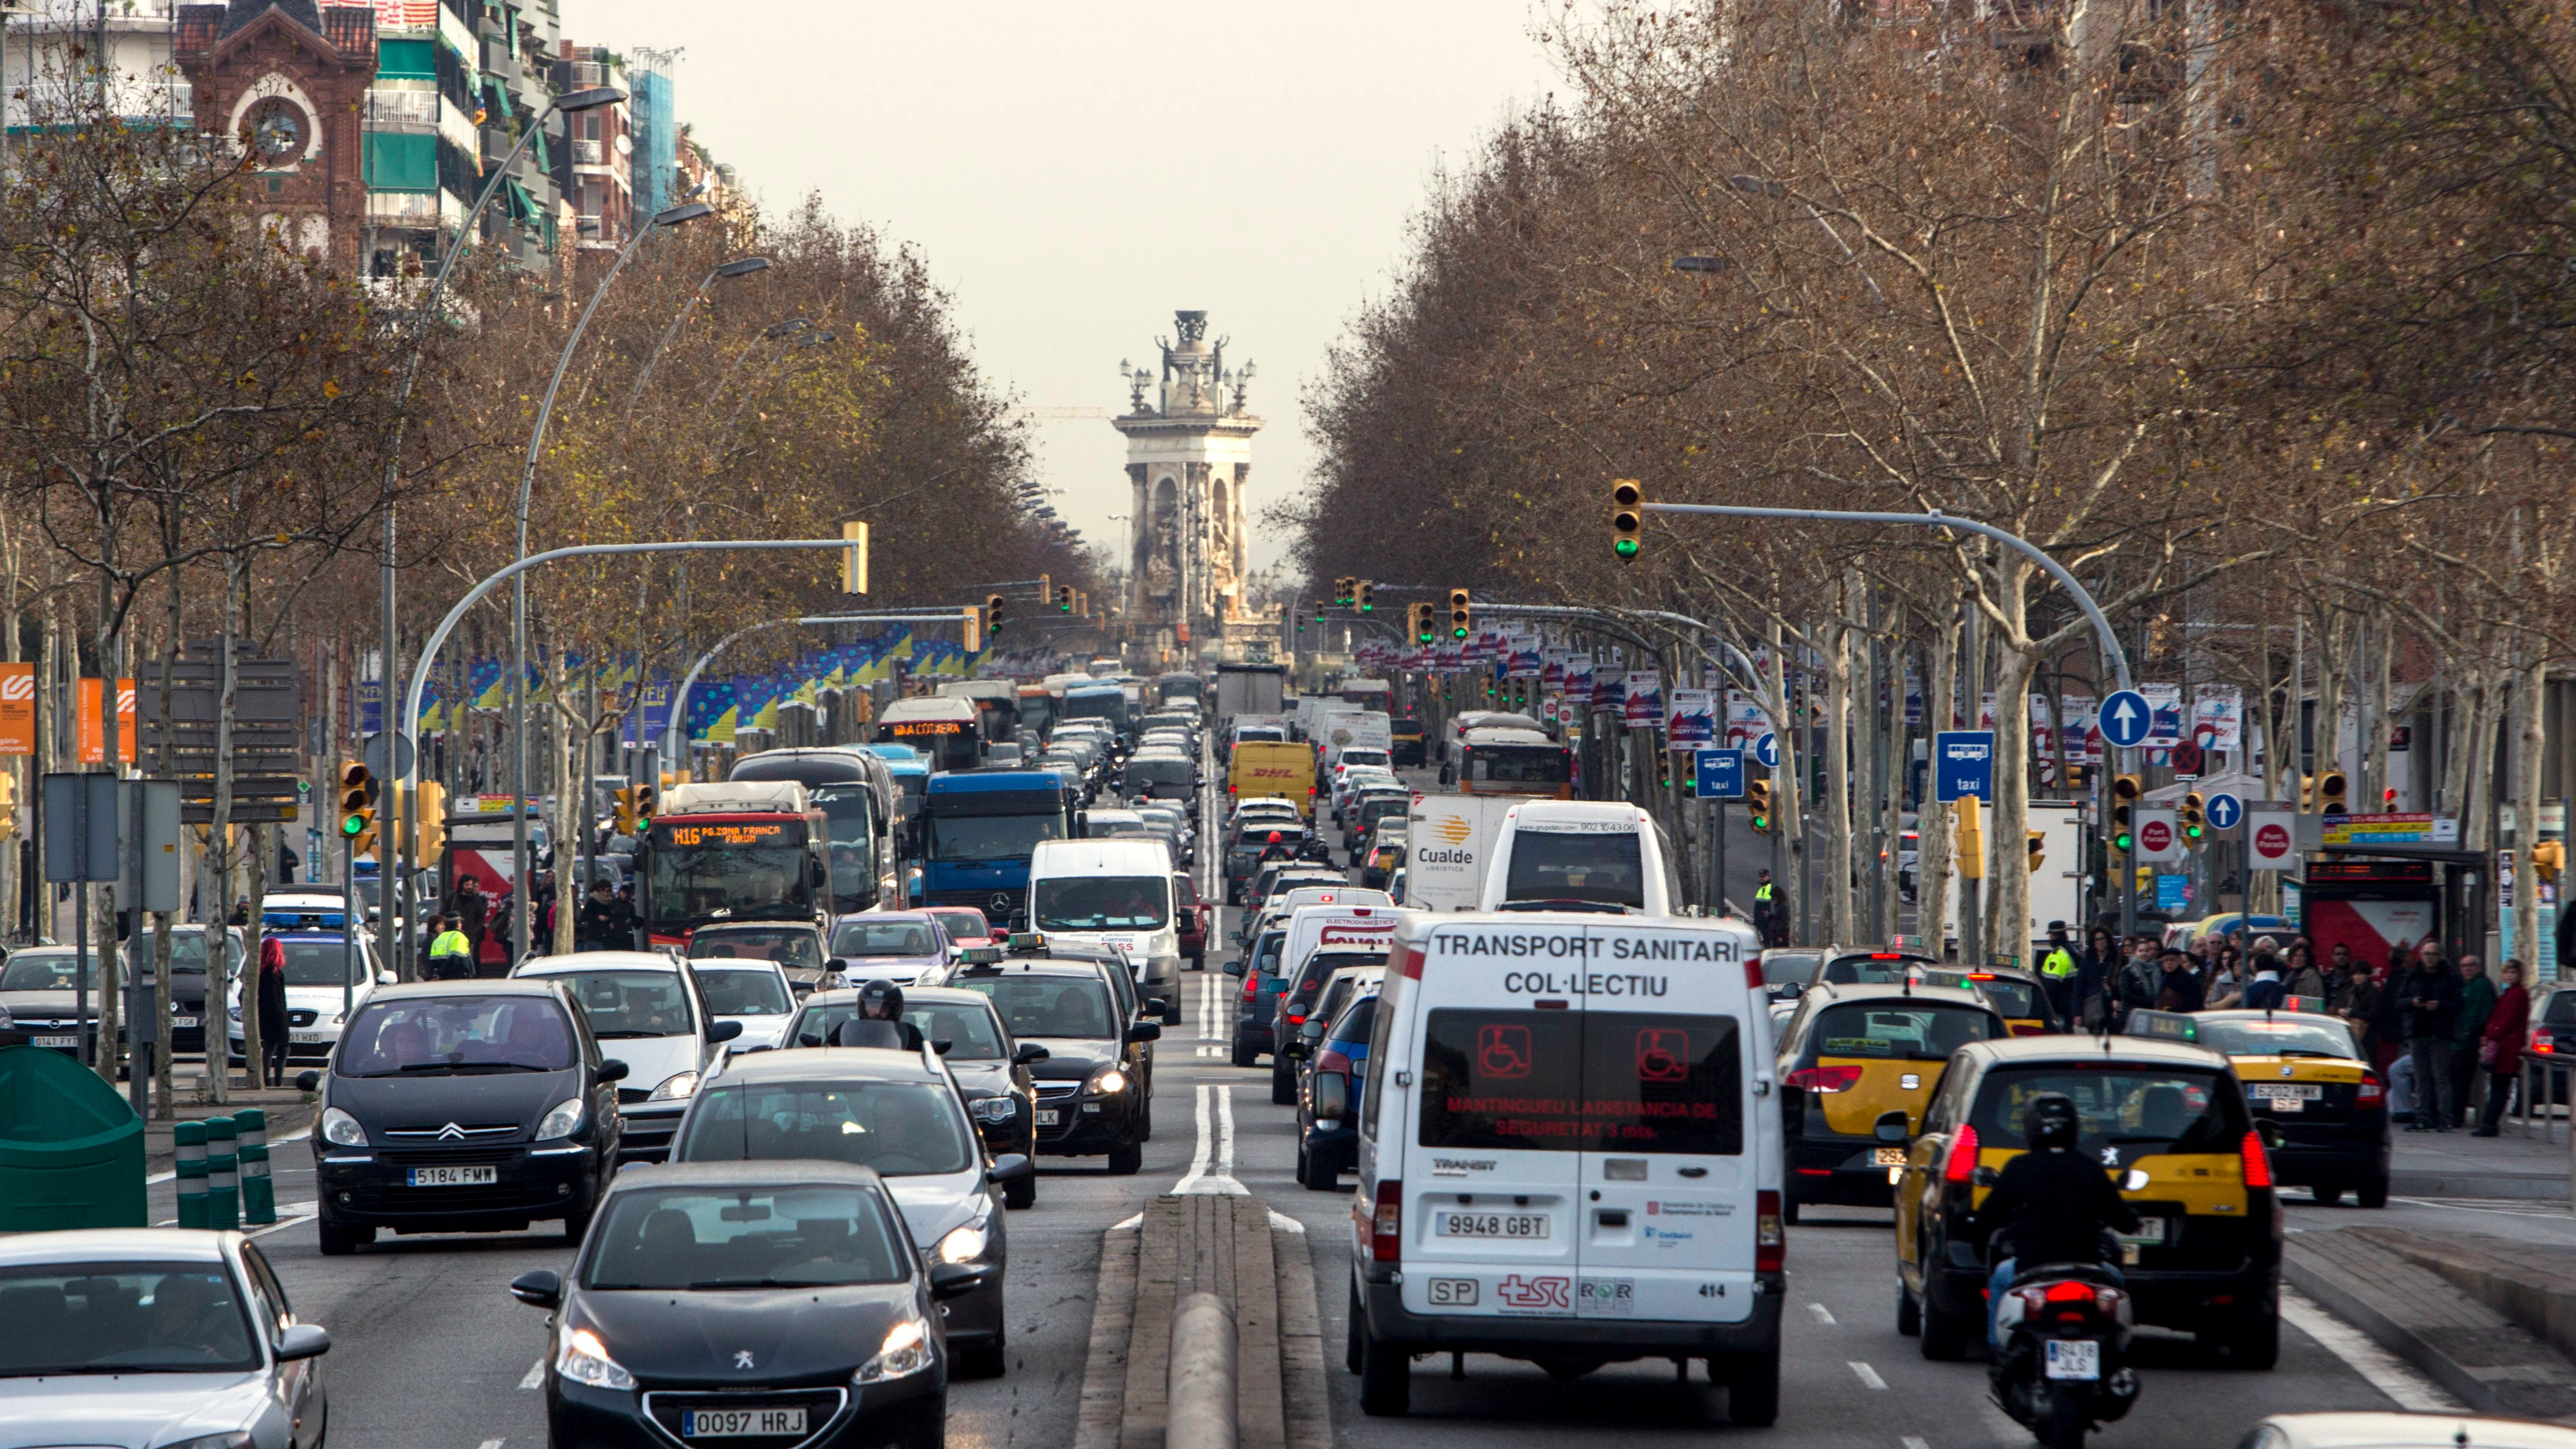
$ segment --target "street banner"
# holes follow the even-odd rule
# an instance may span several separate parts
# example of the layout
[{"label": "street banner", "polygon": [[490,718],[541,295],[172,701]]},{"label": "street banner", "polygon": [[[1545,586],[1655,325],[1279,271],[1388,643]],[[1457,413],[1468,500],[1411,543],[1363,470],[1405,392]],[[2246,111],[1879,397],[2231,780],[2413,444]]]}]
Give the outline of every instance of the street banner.
[{"label": "street banner", "polygon": [[1595,690],[1595,664],[1593,656],[1587,652],[1569,652],[1566,658],[1563,692],[1570,711],[1579,714],[1587,705]]},{"label": "street banner", "polygon": [[2103,762],[2102,745],[2098,727],[2099,701],[2090,695],[2062,695],[2060,703],[2060,718],[2065,737],[2066,753],[2070,763],[2097,765]]},{"label": "street banner", "polygon": [[1627,695],[1624,669],[1613,666],[1596,664],[1592,675],[1594,683],[1591,700],[1592,708],[1610,710],[1624,710]]},{"label": "street banner", "polygon": [[2191,739],[2203,752],[2218,751],[2234,756],[2241,751],[2243,743],[2243,694],[2239,686],[2201,686],[2193,701]]},{"label": "street banner", "polygon": [[1672,691],[1666,724],[1668,749],[1689,751],[1713,744],[1716,737],[1716,706],[1713,692],[1703,688],[1677,688]]},{"label": "street banner", "polygon": [[[104,737],[101,722],[101,680],[85,678],[79,681],[77,747],[80,762],[86,764],[104,763]],[[134,680],[127,678],[118,680],[119,761],[126,764],[136,763],[136,698]]]},{"label": "street banner", "polygon": [[0,663],[0,755],[33,755],[35,747],[35,666],[32,662]]},{"label": "street banner", "polygon": [[1665,725],[1663,690],[1660,672],[1652,669],[1629,670],[1625,675],[1624,724],[1630,729],[1655,729]]},{"label": "street banner", "polygon": [[2247,863],[2250,869],[2285,871],[2295,869],[2298,861],[2296,820],[2298,812],[2291,802],[2258,801],[2246,803],[2243,822]]},{"label": "street banner", "polygon": [[1540,676],[1542,689],[1546,691],[1557,692],[1564,690],[1568,657],[1568,652],[1564,647],[1552,646],[1543,650]]},{"label": "street banner", "polygon": [[2399,845],[2422,845],[2457,848],[2459,837],[2459,822],[2456,816],[2416,813],[2356,814],[2326,817],[2321,842],[2327,846],[2361,847]]},{"label": "street banner", "polygon": [[2144,683],[2137,686],[2137,692],[2147,700],[2152,712],[2148,734],[2141,747],[2151,750],[2169,750],[2184,740],[2182,689],[2180,685]]},{"label": "street banner", "polygon": [[1540,705],[1539,717],[1543,725],[1553,728],[1561,724],[1566,717],[1565,701],[1561,695],[1552,693],[1543,696]]},{"label": "street banner", "polygon": [[1508,678],[1541,678],[1543,670],[1543,659],[1539,637],[1534,633],[1512,635],[1509,645]]}]

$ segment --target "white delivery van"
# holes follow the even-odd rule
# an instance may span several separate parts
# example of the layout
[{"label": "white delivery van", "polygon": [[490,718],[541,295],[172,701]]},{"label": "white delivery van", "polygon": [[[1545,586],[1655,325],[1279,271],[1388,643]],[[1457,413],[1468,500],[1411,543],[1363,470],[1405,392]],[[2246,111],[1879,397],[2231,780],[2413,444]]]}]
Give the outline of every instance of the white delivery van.
[{"label": "white delivery van", "polygon": [[1504,817],[1524,797],[1456,794],[1415,794],[1407,814],[1406,890],[1397,903],[1408,908],[1441,911],[1476,910],[1483,905],[1486,869]]},{"label": "white delivery van", "polygon": [[1391,718],[1383,712],[1327,703],[1320,709],[1320,724],[1316,738],[1323,751],[1324,763],[1328,769],[1340,764],[1343,750],[1354,748],[1377,753],[1370,763],[1385,764],[1392,745]]},{"label": "white delivery van", "polygon": [[1660,825],[1643,808],[1622,802],[1523,800],[1506,811],[1493,840],[1479,905],[1485,910],[1616,909],[1652,916],[1670,916],[1681,894],[1672,856]]},{"label": "white delivery van", "polygon": [[1637,1359],[1705,1360],[1737,1424],[1769,1425],[1777,1415],[1785,1239],[1780,1215],[1782,1152],[1766,1006],[1751,930],[1739,921],[1546,913],[1408,915],[1390,960],[1360,1085],[1317,1077],[1316,1119],[1356,1116],[1359,1134],[1347,1360],[1371,1416],[1406,1412],[1412,1358],[1426,1354],[1487,1353],[1533,1361],[1560,1373]]},{"label": "white delivery van", "polygon": [[1029,868],[1028,918],[1031,928],[1056,941],[1116,947],[1128,956],[1143,998],[1162,998],[1174,1013],[1164,1019],[1177,1022],[1182,1005],[1177,979],[1181,959],[1172,876],[1177,869],[1165,844],[1158,839],[1127,837],[1039,841],[1034,848]]},{"label": "white delivery van", "polygon": [[[2040,834],[2042,864],[2027,877],[2028,932],[2025,945],[2004,939],[1985,943],[1986,954],[1997,960],[2027,956],[2018,963],[2030,967],[2045,953],[2048,922],[2065,921],[2071,938],[2080,937],[2085,919],[2083,857],[2085,830],[2080,802],[2034,800],[2026,803],[2027,829]],[[1945,943],[1956,946],[1960,921],[1964,919],[1963,889],[1953,854],[1948,880],[1949,908],[1945,922]]]}]

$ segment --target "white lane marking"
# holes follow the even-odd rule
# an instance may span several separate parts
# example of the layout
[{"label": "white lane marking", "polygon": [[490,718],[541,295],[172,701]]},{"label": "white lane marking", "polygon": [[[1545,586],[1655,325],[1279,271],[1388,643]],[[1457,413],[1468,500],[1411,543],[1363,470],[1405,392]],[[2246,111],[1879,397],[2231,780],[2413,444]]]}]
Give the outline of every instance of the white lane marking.
[{"label": "white lane marking", "polygon": [[1190,1169],[1171,1191],[1176,1195],[1196,1194],[1250,1196],[1248,1189],[1233,1178],[1235,1125],[1231,1102],[1231,1086],[1199,1083],[1196,1092],[1195,1120],[1197,1135]]},{"label": "white lane marking", "polygon": [[477,1449],[500,1449],[506,1441],[502,1438],[493,1438],[482,1442]]},{"label": "white lane marking", "polygon": [[1109,1231],[1117,1232],[1124,1231],[1137,1231],[1141,1229],[1142,1216],[1141,1212],[1120,1221],[1112,1226]]},{"label": "white lane marking", "polygon": [[1807,1305],[1810,1312],[1820,1324],[1834,1325],[1837,1321],[1827,1307],[1820,1303],[1811,1303]]},{"label": "white lane marking", "polygon": [[[1201,1025],[1200,1038],[1208,1042],[1223,1042],[1230,1038],[1230,1023],[1221,1022],[1220,1017],[1225,1001],[1225,994],[1220,987],[1225,978],[1217,974],[1211,974],[1202,978],[1200,1014]],[[1202,1048],[1202,1055],[1222,1055],[1222,1051],[1212,1048]]]},{"label": "white lane marking", "polygon": [[2280,1291],[2280,1316],[2339,1358],[2368,1384],[2384,1394],[2400,1409],[2421,1412],[2455,1412],[2465,1407],[2411,1366],[2294,1289],[2284,1286]]},{"label": "white lane marking", "polygon": [[1299,1221],[1273,1209],[1268,1211],[1269,1225],[1275,1230],[1285,1231],[1292,1234],[1303,1235],[1306,1231],[1305,1226]]},{"label": "white lane marking", "polygon": [[518,1383],[518,1388],[522,1390],[534,1390],[540,1388],[543,1383],[546,1364],[545,1358],[541,1357],[532,1363],[531,1367]]},{"label": "white lane marking", "polygon": [[1900,1441],[1903,1449],[1931,1449],[1927,1439],[1915,1436],[1903,1436]]},{"label": "white lane marking", "polygon": [[1873,1390],[1885,1390],[1889,1386],[1869,1363],[1858,1361],[1848,1361],[1848,1365],[1865,1386]]}]

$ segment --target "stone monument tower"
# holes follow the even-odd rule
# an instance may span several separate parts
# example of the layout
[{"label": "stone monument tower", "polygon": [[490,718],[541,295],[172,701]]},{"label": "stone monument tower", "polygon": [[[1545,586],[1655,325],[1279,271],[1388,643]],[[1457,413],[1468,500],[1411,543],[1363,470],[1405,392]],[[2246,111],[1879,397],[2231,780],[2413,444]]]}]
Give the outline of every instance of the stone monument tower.
[{"label": "stone monument tower", "polygon": [[1176,312],[1177,342],[1160,342],[1161,374],[1120,364],[1131,393],[1131,411],[1112,422],[1127,438],[1133,541],[1128,562],[1128,618],[1136,643],[1168,650],[1176,662],[1228,656],[1227,644],[1268,637],[1270,631],[1248,606],[1244,492],[1251,469],[1251,438],[1263,422],[1246,411],[1247,391],[1255,370],[1249,363],[1230,373],[1222,362],[1226,341],[1208,339],[1206,311]]}]

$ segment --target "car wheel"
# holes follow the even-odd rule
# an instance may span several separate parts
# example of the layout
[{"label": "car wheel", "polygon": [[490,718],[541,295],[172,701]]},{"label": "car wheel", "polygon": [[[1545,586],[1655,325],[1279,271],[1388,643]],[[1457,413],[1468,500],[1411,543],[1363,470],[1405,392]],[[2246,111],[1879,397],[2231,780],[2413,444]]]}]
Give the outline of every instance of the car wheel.
[{"label": "car wheel", "polygon": [[585,1236],[595,1210],[595,1206],[566,1217],[562,1226],[563,1238],[567,1245],[578,1246]]},{"label": "car wheel", "polygon": [[2268,1305],[2259,1316],[2236,1327],[2225,1342],[2229,1366],[2239,1370],[2266,1371],[2276,1368],[2279,1355],[2279,1313],[2276,1305]]},{"label": "car wheel", "polygon": [[1037,1198],[1037,1184],[1033,1175],[1012,1180],[1004,1186],[1004,1198],[1006,1209],[1023,1210],[1034,1206]]},{"label": "car wheel", "polygon": [[1346,1322],[1345,1368],[1355,1376],[1363,1371],[1364,1353],[1362,1333],[1364,1310],[1357,1287],[1354,1283],[1349,1290],[1349,1303]]},{"label": "car wheel", "polygon": [[2386,1207],[2389,1193],[2389,1179],[2383,1175],[2362,1183],[2356,1191],[2356,1204],[2365,1209],[2381,1209]]},{"label": "car wheel", "polygon": [[1137,1140],[1141,1143],[1152,1139],[1152,1099],[1149,1091],[1140,1104]]},{"label": "car wheel", "polygon": [[343,1225],[324,1217],[317,1220],[317,1232],[321,1254],[328,1256],[346,1256],[354,1253],[359,1246],[372,1242],[375,1236],[374,1228]]},{"label": "car wheel", "polygon": [[1360,1344],[1361,1405],[1365,1414],[1374,1417],[1404,1416],[1409,1412],[1410,1354],[1401,1347],[1380,1343],[1369,1329],[1363,1314],[1358,1317]]},{"label": "car wheel", "polygon": [[2340,1185],[2329,1186],[2319,1185],[2311,1189],[2313,1201],[2318,1205],[2331,1206],[2340,1201],[2344,1190]]},{"label": "car wheel", "polygon": [[959,1377],[982,1379],[1003,1377],[1007,1371],[1007,1346],[1005,1342],[998,1342],[960,1350],[955,1358]]},{"label": "car wheel", "polygon": [[1921,1304],[1900,1280],[1898,1287],[1898,1303],[1896,1319],[1897,1330],[1901,1336],[1919,1336],[1922,1330]]},{"label": "car wheel", "polygon": [[1780,1358],[1776,1348],[1769,1353],[1744,1356],[1730,1365],[1728,1380],[1728,1409],[1730,1421],[1740,1427],[1766,1427],[1776,1423],[1780,1402]]},{"label": "car wheel", "polygon": [[1951,1313],[1940,1308],[1937,1302],[1927,1296],[1921,1301],[1920,1322],[1920,1350],[1924,1359],[1935,1361],[1957,1361],[1965,1358],[1983,1324],[1977,1315]]},{"label": "car wheel", "polygon": [[1132,1143],[1112,1148],[1108,1154],[1108,1170],[1113,1175],[1134,1175],[1142,1169],[1142,1152],[1140,1144]]},{"label": "car wheel", "polygon": [[1785,1225],[1797,1225],[1800,1220],[1800,1201],[1791,1193],[1783,1192],[1782,1220]]},{"label": "car wheel", "polygon": [[1296,1100],[1296,1088],[1294,1075],[1287,1067],[1287,1063],[1283,1060],[1275,1062],[1271,1082],[1271,1100],[1274,1105],[1293,1105]]},{"label": "car wheel", "polygon": [[1256,1065],[1258,1052],[1247,1044],[1239,1040],[1231,1046],[1231,1065],[1238,1068],[1248,1068]]}]

